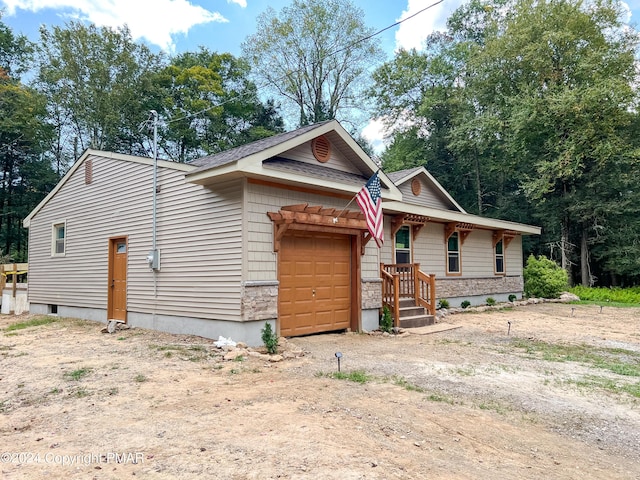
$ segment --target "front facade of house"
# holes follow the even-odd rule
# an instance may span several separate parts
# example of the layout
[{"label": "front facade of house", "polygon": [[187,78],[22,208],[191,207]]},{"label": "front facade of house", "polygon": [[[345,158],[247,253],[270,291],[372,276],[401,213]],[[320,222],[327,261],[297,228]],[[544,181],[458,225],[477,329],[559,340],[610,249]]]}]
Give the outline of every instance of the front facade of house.
[{"label": "front facade of house", "polygon": [[[157,187],[153,189],[153,159],[87,150],[57,186],[23,222],[29,229],[29,299],[31,312],[56,314],[100,321],[119,320],[135,326],[215,338],[221,335],[253,344],[261,344],[260,331],[269,321],[281,335],[292,336],[325,331],[376,329],[384,294],[381,265],[420,264],[419,271],[434,274],[437,298],[482,300],[491,295],[497,300],[522,293],[522,260],[521,235],[540,233],[536,227],[467,215],[423,168],[381,176],[386,241],[380,251],[370,239],[364,218],[352,198],[378,168],[336,121],[329,121],[282,134],[199,160],[188,165],[157,161]],[[159,255],[153,269],[147,258],[155,243]]]}]

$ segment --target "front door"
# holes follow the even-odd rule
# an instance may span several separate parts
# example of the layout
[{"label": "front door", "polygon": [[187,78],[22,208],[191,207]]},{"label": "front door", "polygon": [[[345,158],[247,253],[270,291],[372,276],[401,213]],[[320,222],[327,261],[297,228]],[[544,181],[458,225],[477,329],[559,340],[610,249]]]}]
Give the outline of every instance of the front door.
[{"label": "front door", "polygon": [[126,296],[127,286],[127,237],[110,239],[109,268],[108,317],[109,320],[115,320],[126,321],[126,311],[127,300]]}]

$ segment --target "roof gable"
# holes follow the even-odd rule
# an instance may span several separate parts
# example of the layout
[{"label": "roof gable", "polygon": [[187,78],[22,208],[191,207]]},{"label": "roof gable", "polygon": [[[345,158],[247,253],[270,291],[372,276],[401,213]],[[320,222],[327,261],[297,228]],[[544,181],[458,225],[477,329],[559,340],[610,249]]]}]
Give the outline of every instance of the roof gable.
[{"label": "roof gable", "polygon": [[[85,162],[88,158],[98,157],[136,163],[144,164],[152,166],[154,163],[154,158],[136,156],[96,150],[90,149],[86,149],[74,164],[47,196],[35,207],[23,221],[23,226],[28,228],[31,220],[69,180],[74,174]],[[162,160],[157,160],[158,167],[167,168],[188,172],[195,168],[191,165]]]},{"label": "roof gable", "polygon": [[[213,183],[224,177],[251,177],[291,184],[305,185],[309,187],[355,194],[373,174],[379,170],[378,166],[336,120],[330,120],[263,139],[214,155],[195,160],[192,164],[198,168],[186,176],[187,181],[205,185]],[[384,173],[380,172],[383,198],[401,200],[401,194],[394,184]],[[327,158],[318,158],[314,156],[313,149],[314,142],[321,138],[329,145],[331,153]]]},{"label": "roof gable", "polygon": [[389,173],[388,176],[402,192],[404,202],[419,205],[440,209],[466,213],[465,211],[441,185],[423,166],[413,168]]}]

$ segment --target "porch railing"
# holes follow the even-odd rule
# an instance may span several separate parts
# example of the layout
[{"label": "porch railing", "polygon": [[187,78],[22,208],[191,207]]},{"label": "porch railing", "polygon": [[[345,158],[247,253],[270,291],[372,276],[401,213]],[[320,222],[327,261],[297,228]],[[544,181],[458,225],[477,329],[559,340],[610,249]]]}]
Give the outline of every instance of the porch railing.
[{"label": "porch railing", "polygon": [[400,299],[405,298],[409,298],[413,299],[416,305],[425,307],[431,316],[436,314],[436,308],[435,275],[427,274],[421,271],[419,263],[409,264],[387,264],[381,263],[381,268],[383,305],[386,305],[390,309],[394,322],[394,326],[398,326],[400,313]]}]

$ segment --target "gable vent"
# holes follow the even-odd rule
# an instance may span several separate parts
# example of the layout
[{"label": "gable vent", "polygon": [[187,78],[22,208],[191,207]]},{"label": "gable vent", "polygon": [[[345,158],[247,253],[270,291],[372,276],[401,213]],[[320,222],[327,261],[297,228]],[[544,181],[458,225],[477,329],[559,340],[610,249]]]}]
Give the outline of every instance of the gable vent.
[{"label": "gable vent", "polygon": [[420,181],[418,178],[414,178],[411,183],[411,188],[412,192],[415,196],[419,196],[421,192],[422,186]]},{"label": "gable vent", "polygon": [[319,162],[324,163],[328,161],[330,157],[331,153],[331,145],[327,138],[323,135],[322,135],[312,140],[311,146],[312,150],[314,156]]},{"label": "gable vent", "polygon": [[85,172],[85,184],[91,184],[93,179],[93,163],[91,159],[87,159],[84,164]]}]

